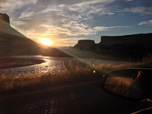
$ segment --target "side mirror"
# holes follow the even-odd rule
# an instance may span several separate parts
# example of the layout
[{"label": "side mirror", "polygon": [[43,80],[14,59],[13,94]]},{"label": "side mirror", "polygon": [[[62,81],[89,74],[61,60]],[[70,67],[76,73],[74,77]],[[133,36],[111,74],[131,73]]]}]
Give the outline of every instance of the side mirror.
[{"label": "side mirror", "polygon": [[142,98],[144,94],[146,89],[144,88],[148,87],[147,85],[147,81],[148,79],[146,75],[147,71],[149,71],[150,70],[140,69],[123,69],[121,70],[113,71],[108,73],[104,75],[104,79],[101,86],[102,86],[102,88],[108,92],[121,96],[127,98],[136,100]]}]

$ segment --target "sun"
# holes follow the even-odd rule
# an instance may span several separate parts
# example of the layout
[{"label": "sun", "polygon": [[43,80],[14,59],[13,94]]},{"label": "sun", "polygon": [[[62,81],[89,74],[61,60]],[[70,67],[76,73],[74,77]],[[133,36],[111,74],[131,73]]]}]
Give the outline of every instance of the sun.
[{"label": "sun", "polygon": [[50,39],[46,38],[41,38],[40,41],[43,45],[48,46],[52,45],[53,43]]}]

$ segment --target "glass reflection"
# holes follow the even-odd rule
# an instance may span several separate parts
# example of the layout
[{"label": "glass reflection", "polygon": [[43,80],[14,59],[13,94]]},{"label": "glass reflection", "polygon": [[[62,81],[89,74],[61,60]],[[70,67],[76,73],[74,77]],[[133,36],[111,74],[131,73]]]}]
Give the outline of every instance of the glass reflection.
[{"label": "glass reflection", "polygon": [[144,93],[142,87],[140,85],[140,81],[139,79],[141,72],[137,72],[139,73],[136,76],[136,78],[130,76],[116,75],[111,76],[107,77],[106,81],[105,79],[104,87],[105,89],[113,93],[126,97],[134,99],[136,99],[140,98],[143,94]]}]

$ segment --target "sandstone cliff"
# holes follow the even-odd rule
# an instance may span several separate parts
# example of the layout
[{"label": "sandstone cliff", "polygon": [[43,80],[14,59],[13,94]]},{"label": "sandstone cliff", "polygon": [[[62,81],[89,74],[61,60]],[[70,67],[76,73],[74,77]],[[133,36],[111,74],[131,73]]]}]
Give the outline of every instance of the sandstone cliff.
[{"label": "sandstone cliff", "polygon": [[80,40],[79,39],[78,44],[77,44],[73,47],[79,49],[84,50],[93,50],[94,49],[96,45],[94,41],[95,40]]},{"label": "sandstone cliff", "polygon": [[0,13],[0,18],[2,22],[3,20],[3,23],[6,23],[10,24],[10,20],[8,15],[6,14]]},{"label": "sandstone cliff", "polygon": [[149,54],[152,54],[152,33],[148,33],[150,34],[137,34],[133,35],[119,36],[102,36],[101,38],[101,42],[99,44],[95,44],[93,40],[81,40],[77,42],[79,43],[75,45],[74,48],[80,49],[83,50],[91,50],[101,54],[105,54],[111,56],[115,56],[117,57],[126,59],[131,60],[137,60],[141,59]]},{"label": "sandstone cliff", "polygon": [[147,47],[151,46],[152,40],[152,33],[148,33],[150,34],[138,34],[132,35],[118,36],[102,36],[101,38],[101,42],[98,44],[103,45],[107,45],[109,46],[115,44],[129,44],[138,45],[147,46],[145,47],[149,46]]},{"label": "sandstone cliff", "polygon": [[37,43],[26,37],[22,34],[14,29],[10,26],[10,20],[8,15],[6,14],[4,14],[0,13],[0,56],[13,55],[18,55],[25,54],[23,55],[33,54],[37,54],[39,49],[39,47]]}]

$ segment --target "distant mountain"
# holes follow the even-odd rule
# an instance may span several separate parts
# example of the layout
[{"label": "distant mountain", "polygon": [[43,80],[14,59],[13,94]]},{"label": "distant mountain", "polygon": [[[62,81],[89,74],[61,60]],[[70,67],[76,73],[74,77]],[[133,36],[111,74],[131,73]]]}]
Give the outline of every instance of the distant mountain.
[{"label": "distant mountain", "polygon": [[26,37],[22,34],[11,27],[9,21],[9,16],[6,14],[1,14],[0,12],[0,56],[13,55],[28,55],[35,54],[39,53],[39,50],[40,48],[37,43]]}]

